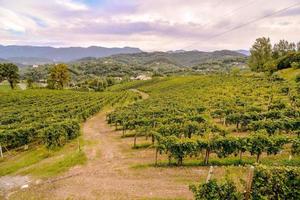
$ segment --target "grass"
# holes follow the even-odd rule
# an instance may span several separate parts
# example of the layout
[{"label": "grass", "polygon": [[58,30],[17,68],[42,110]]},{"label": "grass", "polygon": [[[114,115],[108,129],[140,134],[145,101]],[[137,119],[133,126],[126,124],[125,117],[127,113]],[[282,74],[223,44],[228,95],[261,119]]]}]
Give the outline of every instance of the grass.
[{"label": "grass", "polygon": [[0,176],[1,176],[14,173],[20,169],[24,168],[37,163],[44,159],[49,157],[51,154],[46,149],[42,147],[37,147],[39,148],[34,149],[24,152],[20,153],[16,156],[15,156],[11,159],[5,159],[1,161],[0,170]]},{"label": "grass", "polygon": [[7,92],[11,90],[10,86],[8,85],[0,85],[0,91],[3,92]]},{"label": "grass", "polygon": [[[2,81],[4,82],[0,83],[0,92],[8,92],[13,91],[10,86],[8,82],[6,81]],[[20,87],[17,85],[16,85],[14,90],[20,90]]]},{"label": "grass", "polygon": [[[241,161],[238,157],[236,157],[232,156],[224,158],[219,158],[215,155],[211,155],[208,166],[204,163],[203,159],[187,158],[183,161],[183,165],[182,166],[178,166],[175,160],[173,158],[170,166],[167,159],[161,159],[159,160],[157,165],[155,165],[153,160],[153,163],[140,164],[131,166],[132,169],[144,169],[148,167],[162,167],[166,168],[173,167],[188,167],[211,166],[239,166],[256,165],[256,159],[254,155],[253,156],[249,155],[244,155]],[[293,157],[290,161],[288,158],[288,154],[280,154],[276,155],[271,155],[269,156],[263,155],[260,161],[260,164],[271,166],[300,166],[300,156],[297,156]]]},{"label": "grass", "polygon": [[[76,165],[85,163],[87,159],[83,151],[78,152],[78,140],[76,139],[61,148],[53,150],[49,150],[42,146],[36,146],[26,151],[22,152],[11,152],[11,154],[17,154],[15,155],[11,155],[5,154],[6,158],[0,161],[0,176],[12,174],[29,174],[34,175],[40,177],[44,177],[53,176],[65,171],[69,168]],[[79,140],[80,144],[81,148],[86,142],[80,136]]]},{"label": "grass", "polygon": [[21,172],[21,174],[30,174],[39,177],[44,178],[54,176],[62,173],[67,171],[70,168],[77,165],[82,165],[86,163],[87,159],[86,154],[85,156],[84,152],[80,151],[81,152],[74,152],[65,155],[59,159],[49,163],[50,164],[43,164],[29,168],[28,169]]}]

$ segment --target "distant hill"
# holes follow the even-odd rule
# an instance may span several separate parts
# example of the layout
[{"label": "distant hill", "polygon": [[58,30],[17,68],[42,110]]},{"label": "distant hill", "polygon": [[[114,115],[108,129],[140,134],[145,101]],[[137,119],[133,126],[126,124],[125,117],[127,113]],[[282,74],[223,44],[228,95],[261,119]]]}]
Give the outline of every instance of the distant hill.
[{"label": "distant hill", "polygon": [[[164,52],[145,52],[126,54],[121,54],[100,58],[90,57],[86,57],[75,60],[68,63],[69,69],[72,73],[72,80],[75,82],[90,77],[135,77],[139,75],[145,74],[148,76],[163,76],[177,74],[202,73],[225,72],[230,71],[232,67],[238,67],[242,69],[246,69],[246,63],[247,57],[240,53],[233,51],[223,50],[221,51],[208,52],[198,51],[186,51]],[[37,68],[42,74],[46,75],[50,65],[46,64],[47,65],[41,65]],[[25,68],[22,72],[23,74],[26,70]]]},{"label": "distant hill", "polygon": [[8,60],[1,58],[0,59],[0,63],[4,63],[9,62]]},{"label": "distant hill", "polygon": [[34,64],[31,61],[35,61],[38,62],[47,60],[53,62],[67,62],[85,57],[97,57],[97,58],[109,56],[117,54],[123,54],[138,53],[143,51],[137,48],[126,47],[122,48],[109,48],[93,46],[85,48],[81,47],[76,47],[58,48],[42,46],[14,46],[16,45],[4,46],[0,45],[0,58],[6,59],[13,58],[17,58],[18,62],[22,63],[30,61],[30,63],[30,64]]},{"label": "distant hill", "polygon": [[229,71],[231,67],[235,66],[243,68],[245,67],[246,60],[246,56],[235,51],[223,50],[221,51],[208,52],[196,51],[154,52],[145,52],[129,54],[120,54],[102,58],[86,57],[69,63],[70,68],[71,68],[86,75],[107,76],[134,76],[145,73],[156,74],[173,74],[195,72]]},{"label": "distant hill", "polygon": [[8,58],[9,61],[15,63],[19,63],[23,65],[38,65],[53,63],[54,61],[50,59],[46,58],[27,57],[12,57]]},{"label": "distant hill", "polygon": [[248,50],[237,50],[236,52],[240,53],[247,56],[250,56],[250,51]]},{"label": "distant hill", "polygon": [[174,65],[186,67],[191,67],[199,64],[213,61],[230,59],[235,58],[242,58],[246,56],[235,51],[225,50],[221,51],[208,52],[198,51],[183,51],[175,52],[152,52],[148,53],[146,52],[131,54],[126,54],[116,55],[103,59],[108,59],[113,60],[124,63],[133,64],[138,64],[142,65],[149,62],[159,61],[163,60],[169,63],[173,63]]}]

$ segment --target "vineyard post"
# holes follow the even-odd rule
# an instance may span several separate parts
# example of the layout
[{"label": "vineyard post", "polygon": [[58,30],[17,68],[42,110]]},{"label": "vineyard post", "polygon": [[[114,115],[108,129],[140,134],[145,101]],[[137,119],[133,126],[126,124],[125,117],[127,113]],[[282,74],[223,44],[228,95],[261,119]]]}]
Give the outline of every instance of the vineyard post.
[{"label": "vineyard post", "polygon": [[80,145],[79,137],[77,138],[78,148],[78,152],[82,151],[81,150]]},{"label": "vineyard post", "polygon": [[248,178],[246,188],[245,200],[249,200],[251,195],[251,191],[253,179],[254,173],[254,166],[251,166],[250,169],[248,176]]},{"label": "vineyard post", "polygon": [[133,145],[135,149],[136,145],[137,135],[137,131],[134,136],[134,145]]},{"label": "vineyard post", "polygon": [[0,144],[0,153],[2,159],[3,157],[2,146]]},{"label": "vineyard post", "polygon": [[157,166],[158,158],[158,147],[156,147],[155,158],[155,166]]},{"label": "vineyard post", "polygon": [[207,184],[210,180],[213,173],[213,166],[210,166],[210,167],[207,177],[206,182]]}]

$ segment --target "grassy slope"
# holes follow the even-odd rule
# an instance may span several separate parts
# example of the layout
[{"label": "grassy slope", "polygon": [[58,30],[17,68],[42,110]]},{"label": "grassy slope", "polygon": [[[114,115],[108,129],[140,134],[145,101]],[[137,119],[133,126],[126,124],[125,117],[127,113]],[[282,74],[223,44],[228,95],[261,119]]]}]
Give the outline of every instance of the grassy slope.
[{"label": "grassy slope", "polygon": [[[0,92],[7,92],[11,91],[11,89],[8,82],[6,81],[4,81],[0,83]],[[20,90],[20,89],[17,85],[15,89],[16,90]]]},{"label": "grassy slope", "polygon": [[[0,161],[0,176],[11,174],[29,174],[33,175],[37,177],[44,177],[53,176],[61,173],[65,171],[69,168],[76,165],[85,163],[86,157],[82,151],[78,151],[78,141],[74,140],[63,147],[64,148],[53,150],[48,150],[42,146],[37,146],[33,147],[26,151],[18,150],[20,151],[12,151],[8,154],[7,152],[4,159]],[[87,143],[80,138],[80,146],[83,146]]]},{"label": "grassy slope", "polygon": [[284,69],[279,71],[278,74],[282,77],[290,81],[294,81],[297,75],[300,75],[300,69],[287,68],[289,69]]}]

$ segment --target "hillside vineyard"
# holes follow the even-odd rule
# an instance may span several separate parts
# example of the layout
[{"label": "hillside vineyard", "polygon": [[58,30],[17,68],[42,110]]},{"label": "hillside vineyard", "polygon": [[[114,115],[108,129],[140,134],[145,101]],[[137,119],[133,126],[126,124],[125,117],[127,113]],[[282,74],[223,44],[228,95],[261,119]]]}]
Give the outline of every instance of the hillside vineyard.
[{"label": "hillside vineyard", "polygon": [[197,77],[184,77],[164,79],[149,82],[144,82],[144,86],[139,83],[138,89],[151,94],[151,98],[116,110],[109,115],[109,123],[121,126],[123,130],[136,130],[135,141],[137,136],[142,135],[152,137],[152,142],[155,146],[157,153],[167,153],[170,164],[172,159],[176,159],[177,164],[182,165],[185,157],[199,157],[199,153],[204,153],[204,163],[208,165],[211,152],[222,158],[238,154],[241,161],[243,153],[248,152],[252,155],[256,155],[256,161],[259,162],[261,154],[277,154],[283,150],[292,153],[299,151],[299,137],[298,139],[300,121],[299,102],[299,94],[283,80],[271,79],[259,77],[212,76],[199,76]]}]

